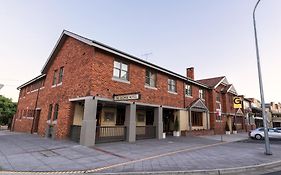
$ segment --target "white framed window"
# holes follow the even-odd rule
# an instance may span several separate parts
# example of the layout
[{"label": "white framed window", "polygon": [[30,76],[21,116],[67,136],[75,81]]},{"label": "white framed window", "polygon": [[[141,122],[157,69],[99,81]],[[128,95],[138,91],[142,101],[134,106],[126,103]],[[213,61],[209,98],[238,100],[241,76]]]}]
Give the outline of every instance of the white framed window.
[{"label": "white framed window", "polygon": [[54,70],[53,81],[52,80],[52,85],[56,85],[57,81],[57,70]]},{"label": "white framed window", "polygon": [[203,99],[204,101],[205,97],[205,93],[203,89],[199,89],[199,98]]},{"label": "white framed window", "polygon": [[61,67],[59,71],[59,78],[58,76],[59,80],[58,78],[58,84],[61,83],[62,83],[63,76],[64,72],[64,67]]},{"label": "white framed window", "polygon": [[57,120],[58,116],[59,108],[59,104],[55,104],[54,109],[53,119],[54,121]]},{"label": "white framed window", "polygon": [[219,92],[217,92],[216,95],[216,100],[217,102],[221,102],[221,99],[220,101],[221,97]]},{"label": "white framed window", "polygon": [[51,104],[49,104],[48,116],[47,119],[50,120],[52,116],[53,105]]},{"label": "white framed window", "polygon": [[185,95],[190,96],[192,96],[192,86],[191,85],[187,85],[186,83],[185,88]]},{"label": "white framed window", "polygon": [[124,63],[120,61],[116,61],[115,59],[114,63],[113,76],[113,77],[118,78],[124,80],[128,80],[128,64]]},{"label": "white framed window", "polygon": [[169,78],[168,81],[168,91],[171,92],[177,92],[176,85],[176,80],[172,79]]},{"label": "white framed window", "polygon": [[152,87],[156,87],[156,72],[155,72],[151,70],[147,69],[146,71],[145,84],[146,85]]}]

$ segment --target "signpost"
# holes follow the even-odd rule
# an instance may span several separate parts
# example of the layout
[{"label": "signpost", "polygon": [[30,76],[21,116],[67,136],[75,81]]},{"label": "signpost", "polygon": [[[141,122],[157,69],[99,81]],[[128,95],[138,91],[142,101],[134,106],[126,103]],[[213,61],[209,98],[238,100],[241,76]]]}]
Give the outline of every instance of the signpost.
[{"label": "signpost", "polygon": [[237,112],[240,108],[241,111],[242,105],[242,98],[237,96],[235,97],[233,97],[233,105],[234,109],[236,109],[238,110],[235,110],[234,120],[234,124],[236,127],[236,118]]},{"label": "signpost", "polygon": [[[222,119],[221,108],[221,104],[219,104],[219,109],[216,109],[216,114],[219,118],[221,130],[223,130],[222,125]],[[221,133],[221,142],[223,142],[223,133]]]}]

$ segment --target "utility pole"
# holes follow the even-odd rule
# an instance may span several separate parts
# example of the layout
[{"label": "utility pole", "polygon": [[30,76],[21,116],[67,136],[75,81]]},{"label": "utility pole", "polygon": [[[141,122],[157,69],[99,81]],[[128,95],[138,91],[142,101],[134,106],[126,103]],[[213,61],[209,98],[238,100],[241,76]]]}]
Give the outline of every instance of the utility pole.
[{"label": "utility pole", "polygon": [[270,146],[268,134],[267,117],[266,113],[265,112],[265,108],[264,95],[263,86],[261,70],[260,62],[259,51],[258,44],[257,31],[256,27],[255,12],[258,5],[260,1],[261,0],[258,0],[254,8],[253,15],[253,23],[254,27],[255,41],[256,50],[257,62],[258,72],[259,82],[260,92],[262,108],[263,123],[264,127],[264,131],[265,147],[265,154],[268,155],[272,155],[272,153],[270,150]]}]

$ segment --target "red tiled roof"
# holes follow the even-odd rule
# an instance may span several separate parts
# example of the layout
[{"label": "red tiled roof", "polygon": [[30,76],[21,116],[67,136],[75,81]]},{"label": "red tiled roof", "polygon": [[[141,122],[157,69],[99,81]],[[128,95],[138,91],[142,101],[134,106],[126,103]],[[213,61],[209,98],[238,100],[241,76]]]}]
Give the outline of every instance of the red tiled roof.
[{"label": "red tiled roof", "polygon": [[198,82],[206,85],[212,88],[216,86],[224,77],[225,79],[225,76],[220,76],[222,77],[217,77],[205,79],[197,80]]}]

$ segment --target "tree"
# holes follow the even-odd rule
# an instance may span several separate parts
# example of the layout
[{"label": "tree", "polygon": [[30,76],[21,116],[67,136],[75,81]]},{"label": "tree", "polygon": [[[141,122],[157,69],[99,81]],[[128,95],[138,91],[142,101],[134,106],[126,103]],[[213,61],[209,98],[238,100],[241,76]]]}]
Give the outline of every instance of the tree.
[{"label": "tree", "polygon": [[13,116],[16,113],[17,103],[12,102],[12,99],[7,98],[1,95],[0,96],[0,125],[6,125],[10,123]]}]

